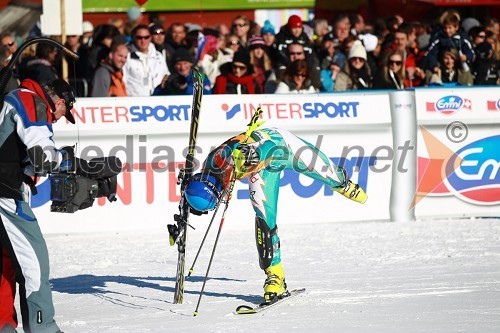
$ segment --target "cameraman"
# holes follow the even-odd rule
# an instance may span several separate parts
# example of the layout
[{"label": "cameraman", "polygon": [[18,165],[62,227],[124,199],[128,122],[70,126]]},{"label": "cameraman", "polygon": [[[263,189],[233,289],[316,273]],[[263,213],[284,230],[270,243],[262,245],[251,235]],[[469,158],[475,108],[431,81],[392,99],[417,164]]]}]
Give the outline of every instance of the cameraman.
[{"label": "cameraman", "polygon": [[36,219],[28,203],[29,192],[28,187],[35,191],[35,182],[32,177],[43,176],[48,173],[69,171],[73,168],[74,158],[69,150],[57,150],[54,143],[52,125],[63,116],[72,123],[76,123],[71,113],[75,98],[71,88],[65,81],[58,79],[48,82],[43,86],[28,78],[22,82],[19,88],[14,90],[7,95],[0,115],[0,244],[2,251],[0,286],[0,332],[14,332],[17,325],[17,319],[14,307],[15,288],[14,277],[19,285],[20,303],[24,331],[35,333],[40,332],[55,333],[60,331],[54,319],[54,309],[49,281],[49,258],[46,244]]},{"label": "cameraman", "polygon": [[[193,91],[193,82],[192,77],[190,74],[194,63],[194,59],[186,48],[179,48],[172,54],[172,62],[173,68],[172,73],[168,78],[166,82],[164,82],[155,89],[153,95],[192,95]],[[203,94],[211,94],[211,88],[209,79],[203,73]]]}]

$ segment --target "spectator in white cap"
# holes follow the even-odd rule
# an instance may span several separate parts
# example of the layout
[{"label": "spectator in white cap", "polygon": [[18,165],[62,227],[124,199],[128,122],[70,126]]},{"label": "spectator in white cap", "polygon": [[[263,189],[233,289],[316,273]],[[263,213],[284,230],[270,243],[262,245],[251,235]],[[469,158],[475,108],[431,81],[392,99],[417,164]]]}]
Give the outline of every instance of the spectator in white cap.
[{"label": "spectator in white cap", "polygon": [[82,44],[87,45],[89,45],[89,41],[91,40],[93,34],[94,28],[93,24],[91,22],[87,21],[83,21],[82,24]]},{"label": "spectator in white cap", "polygon": [[370,89],[372,84],[372,76],[371,71],[367,63],[367,52],[360,40],[356,40],[350,49],[348,56],[348,60],[343,69],[336,77],[334,89],[336,91],[344,91],[353,90]]}]

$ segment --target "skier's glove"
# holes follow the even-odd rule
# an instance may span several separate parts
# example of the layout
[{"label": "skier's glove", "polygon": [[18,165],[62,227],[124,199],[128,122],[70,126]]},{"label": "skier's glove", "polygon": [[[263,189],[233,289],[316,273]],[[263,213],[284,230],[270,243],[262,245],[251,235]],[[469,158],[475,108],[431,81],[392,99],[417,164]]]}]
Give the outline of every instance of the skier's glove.
[{"label": "skier's glove", "polygon": [[243,174],[247,171],[248,167],[253,166],[258,164],[260,160],[259,154],[255,147],[251,145],[241,145],[234,149],[233,153],[233,157],[235,162],[236,174]]}]

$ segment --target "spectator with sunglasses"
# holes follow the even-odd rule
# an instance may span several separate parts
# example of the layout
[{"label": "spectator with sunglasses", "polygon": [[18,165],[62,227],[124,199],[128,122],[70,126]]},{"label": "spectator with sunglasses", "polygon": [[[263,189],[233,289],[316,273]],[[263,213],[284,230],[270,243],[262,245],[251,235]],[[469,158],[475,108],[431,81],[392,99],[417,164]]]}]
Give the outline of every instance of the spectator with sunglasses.
[{"label": "spectator with sunglasses", "polygon": [[246,49],[248,41],[250,37],[250,33],[251,23],[247,16],[241,15],[239,15],[234,18],[231,28],[231,33],[235,34],[238,38],[241,46]]},{"label": "spectator with sunglasses", "polygon": [[342,91],[355,90],[370,89],[372,85],[372,77],[370,68],[367,63],[367,53],[360,40],[356,40],[350,49],[348,59],[343,69],[336,77],[334,89],[336,91]]},{"label": "spectator with sunglasses", "polygon": [[317,91],[311,83],[309,73],[309,69],[306,60],[300,59],[296,60],[289,65],[286,70],[283,79],[279,84],[275,92],[277,94],[295,94],[314,93]]},{"label": "spectator with sunglasses", "polygon": [[169,55],[165,46],[166,37],[166,33],[165,30],[160,24],[156,23],[151,23],[148,25],[151,36],[151,41],[153,45],[154,45],[157,51],[161,53],[164,57],[168,65],[168,55]]},{"label": "spectator with sunglasses", "polygon": [[11,33],[7,32],[6,33],[2,33],[0,36],[0,41],[1,45],[7,47],[12,54],[13,54],[17,51],[18,45],[14,37]]},{"label": "spectator with sunglasses", "polygon": [[126,63],[123,69],[128,96],[150,96],[156,87],[160,85],[164,86],[166,80],[170,74],[166,61],[162,54],[156,50],[155,46],[151,42],[151,34],[149,28],[145,25],[138,25],[132,31],[132,35],[133,42],[130,46],[130,51],[128,55]]},{"label": "spectator with sunglasses", "polygon": [[306,60],[308,64],[309,70],[309,74],[312,84],[318,92],[322,87],[320,75],[320,71],[319,60],[314,56],[307,56],[307,52],[302,44],[293,42],[288,47],[286,51],[287,57],[284,63],[279,64],[276,72],[276,76],[278,80],[282,80],[288,66],[290,64],[296,60],[301,59]]},{"label": "spectator with sunglasses", "polygon": [[236,51],[234,54],[231,64],[231,70],[226,74],[222,74],[217,77],[212,93],[215,94],[255,94],[255,81],[253,75],[253,68],[250,62],[250,55],[245,51]]},{"label": "spectator with sunglasses", "polygon": [[405,75],[405,65],[403,61],[404,57],[403,51],[397,49],[387,52],[383,60],[382,65],[378,70],[374,78],[373,83],[373,89],[393,89],[400,90],[404,89]]}]

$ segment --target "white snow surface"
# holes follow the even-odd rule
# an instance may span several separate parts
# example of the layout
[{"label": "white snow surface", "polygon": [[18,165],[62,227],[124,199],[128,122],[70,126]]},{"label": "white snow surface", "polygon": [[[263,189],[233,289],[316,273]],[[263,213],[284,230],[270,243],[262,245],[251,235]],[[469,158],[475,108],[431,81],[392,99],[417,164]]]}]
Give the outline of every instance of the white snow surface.
[{"label": "white snow surface", "polygon": [[[289,289],[306,287],[307,292],[257,315],[232,315],[238,305],[261,301],[264,276],[259,267],[252,224],[238,228],[223,228],[197,317],[193,317],[219,222],[214,223],[191,278],[186,279],[184,304],[173,304],[177,254],[177,248],[169,246],[167,230],[156,230],[71,234],[50,234],[46,236],[51,262],[51,278],[57,323],[65,333],[120,332],[400,332],[500,332],[500,219],[463,219],[457,220],[432,220],[412,222],[312,223],[287,225],[284,221],[279,227],[283,264]],[[201,220],[195,220],[196,231],[189,230],[186,272],[190,266],[208,224]]]}]

